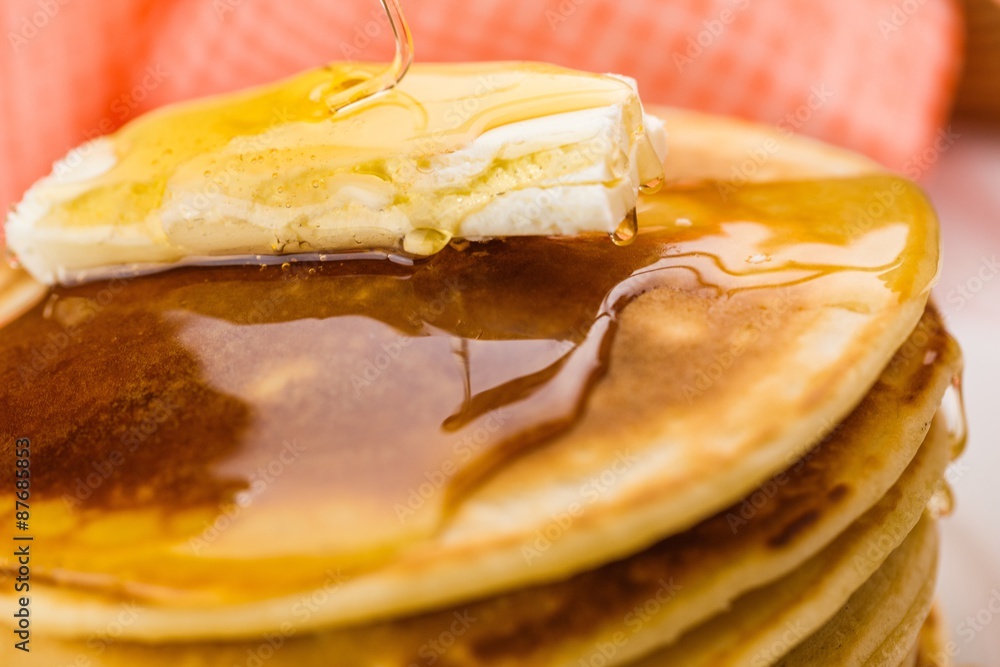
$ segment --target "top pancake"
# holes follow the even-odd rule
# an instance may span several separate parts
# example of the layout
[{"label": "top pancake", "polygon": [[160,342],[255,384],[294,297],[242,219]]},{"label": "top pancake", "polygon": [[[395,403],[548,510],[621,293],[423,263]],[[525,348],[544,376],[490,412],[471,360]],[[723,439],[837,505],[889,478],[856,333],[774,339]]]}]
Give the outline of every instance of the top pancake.
[{"label": "top pancake", "polygon": [[[922,445],[919,439],[960,365],[960,355],[931,308],[860,405],[824,440],[742,502],[639,553],[560,582],[550,583],[411,617],[299,635],[297,613],[271,638],[282,646],[268,662],[276,667],[419,665],[447,644],[439,665],[533,665],[626,664],[655,648],[676,642],[663,659],[654,655],[643,664],[719,664],[736,661],[770,644],[792,618],[801,634],[830,617],[918,522],[957,445],[946,418],[936,418]],[[231,642],[147,644],[119,640],[103,648],[101,633],[87,643],[54,641],[45,633],[46,625],[73,608],[71,600],[59,609],[46,608],[31,656],[47,663],[70,662],[75,654],[84,654],[94,666],[111,667],[140,664],[228,665],[255,651],[260,638]],[[323,595],[333,595],[343,581],[331,581],[329,590],[301,598],[301,614]],[[130,617],[149,611],[127,603]]]},{"label": "top pancake", "polygon": [[[298,472],[340,465],[314,445],[199,554],[187,547],[221,511],[216,502],[180,508],[152,503],[132,508],[81,507],[53,497],[34,506],[38,526],[52,546],[37,556],[36,576],[71,587],[137,597],[157,612],[144,614],[125,632],[142,638],[250,635],[279,626],[303,592],[319,587],[340,567],[345,581],[303,623],[308,628],[413,611],[536,582],[557,579],[632,552],[687,527],[736,500],[806,450],[855,406],[918,320],[937,269],[937,226],[924,201],[899,180],[882,178],[821,186],[739,186],[670,191],[647,200],[639,219],[646,227],[673,225],[674,247],[663,258],[667,282],[639,295],[621,312],[606,375],[594,386],[582,415],[570,431],[504,464],[453,503],[429,502],[422,521],[408,524],[383,510],[407,495],[409,488],[390,488],[385,494],[341,494],[336,487],[304,482]],[[204,466],[207,478],[248,478],[255,466],[280,454],[273,437],[287,420],[265,419],[302,408],[281,401],[291,393],[265,392],[261,382],[230,348],[215,348],[197,336],[199,321],[188,319],[183,352],[203,370],[222,405],[252,407],[271,439],[254,445],[251,427],[221,460],[186,462]],[[780,136],[769,177],[861,173],[870,169],[868,162]],[[327,359],[306,334],[277,351],[268,339],[241,341],[239,348],[275,364],[315,351],[310,363],[321,366]],[[740,155],[685,153],[683,143],[676,143],[670,161],[684,166],[688,179],[717,174]],[[4,428],[32,435],[45,425],[15,379],[3,404],[30,406],[3,419]],[[680,114],[667,117],[672,138],[731,126],[729,121]],[[87,468],[94,452],[77,452],[75,464],[68,442],[39,439],[39,457]],[[84,602],[56,631],[73,635],[105,624]],[[322,403],[311,411],[314,428],[301,434],[322,433]],[[5,369],[17,368],[17,351],[4,360]],[[601,266],[578,266],[576,272],[598,272]],[[177,465],[165,448],[164,466]],[[115,343],[128,346],[127,330]]]}]

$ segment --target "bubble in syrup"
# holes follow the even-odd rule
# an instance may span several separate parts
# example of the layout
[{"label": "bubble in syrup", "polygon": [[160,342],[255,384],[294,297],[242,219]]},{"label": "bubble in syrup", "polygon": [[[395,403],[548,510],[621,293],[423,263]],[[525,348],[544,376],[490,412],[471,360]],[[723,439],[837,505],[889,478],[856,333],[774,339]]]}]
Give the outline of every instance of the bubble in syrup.
[{"label": "bubble in syrup", "polygon": [[610,236],[611,240],[618,246],[624,246],[628,245],[634,240],[638,233],[638,219],[636,210],[632,209],[626,216]]},{"label": "bubble in syrup", "polygon": [[745,261],[750,264],[759,264],[768,262],[772,259],[767,255],[759,253],[749,256]]},{"label": "bubble in syrup", "polygon": [[658,176],[640,184],[639,189],[641,193],[649,195],[656,194],[662,187],[665,179],[661,176]]},{"label": "bubble in syrup", "polygon": [[285,262],[281,264],[281,270],[286,272],[290,270],[291,266],[290,262]]}]

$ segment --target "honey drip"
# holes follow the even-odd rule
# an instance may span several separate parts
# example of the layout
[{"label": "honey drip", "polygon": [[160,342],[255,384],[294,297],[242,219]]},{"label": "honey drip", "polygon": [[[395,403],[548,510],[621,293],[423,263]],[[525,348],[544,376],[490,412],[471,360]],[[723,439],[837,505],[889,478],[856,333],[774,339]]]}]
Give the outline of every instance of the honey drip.
[{"label": "honey drip", "polygon": [[[895,182],[890,176],[824,182],[748,185],[724,198],[713,184],[644,197],[637,214],[639,228],[626,247],[615,247],[602,234],[579,238],[516,238],[485,243],[447,243],[430,259],[406,265],[371,254],[278,265],[188,268],[146,277],[56,288],[49,299],[0,331],[0,423],[6,435],[32,436],[33,518],[47,545],[33,560],[39,574],[57,571],[64,582],[89,582],[96,573],[122,573],[121,590],[138,595],[146,586],[180,590],[216,579],[215,566],[258,583],[229,595],[252,597],[267,585],[284,594],[316,577],[316,567],[365,567],[439,527],[451,508],[492,474],[583,423],[592,394],[613,363],[655,346],[664,366],[652,376],[668,393],[654,406],[658,412],[690,409],[680,378],[692,378],[732,348],[723,334],[746,330],[746,312],[790,312],[810,306],[810,282],[851,283],[850,293],[908,298],[929,288],[938,264],[925,254],[924,198],[911,184],[860,232],[829,216],[830,209],[860,207]],[[190,547],[234,498],[252,495],[229,537],[244,529],[257,550],[286,546],[260,536],[277,534],[291,517],[338,516],[337,530],[299,531],[293,545],[313,558],[268,569],[268,577],[252,576],[240,551],[226,552],[225,539],[206,547],[211,558],[194,558]],[[680,298],[709,305],[706,317],[727,317],[691,334],[666,328],[635,348],[619,348],[619,327],[631,304],[649,295],[657,303]],[[644,407],[632,398],[622,406],[625,422]],[[258,494],[261,472],[284,461]],[[14,471],[9,447],[0,452],[1,468]],[[739,300],[741,311],[720,306]],[[748,263],[757,254],[770,261]]]},{"label": "honey drip", "polygon": [[961,456],[965,449],[968,435],[966,414],[962,389],[962,374],[958,373],[952,380],[943,397],[939,412],[944,417],[951,450],[951,459],[955,460]]},{"label": "honey drip", "polygon": [[635,238],[639,231],[638,222],[638,218],[636,210],[632,209],[626,216],[616,229],[610,236],[615,245],[620,246],[625,246],[630,244]]},{"label": "honey drip", "polygon": [[947,480],[941,479],[937,484],[933,493],[928,503],[927,510],[930,516],[935,519],[945,518],[949,516],[954,512],[955,502],[953,489]]},{"label": "honey drip", "polygon": [[657,155],[644,127],[640,126],[637,130],[634,139],[637,149],[636,158],[640,182],[639,191],[644,194],[655,194],[660,190],[664,182],[664,174],[662,161]]},{"label": "honey drip", "polygon": [[446,230],[431,228],[418,228],[407,233],[403,240],[403,251],[413,256],[428,256],[436,254],[451,242],[452,234]]}]

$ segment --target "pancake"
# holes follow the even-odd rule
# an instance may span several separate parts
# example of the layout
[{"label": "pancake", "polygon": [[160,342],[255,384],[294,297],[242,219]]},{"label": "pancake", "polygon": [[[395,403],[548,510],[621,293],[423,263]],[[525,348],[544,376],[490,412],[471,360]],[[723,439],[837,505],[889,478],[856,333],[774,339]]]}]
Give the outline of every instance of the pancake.
[{"label": "pancake", "polygon": [[[254,636],[280,628],[303,596],[320,595],[332,572],[341,572],[336,595],[327,595],[299,625],[303,630],[415,612],[572,575],[635,552],[669,535],[679,533],[746,495],[815,444],[856,406],[917,323],[938,268],[937,222],[922,196],[912,186],[888,176],[824,182],[746,185],[732,191],[711,185],[676,187],[644,200],[639,219],[651,235],[665,225],[674,248],[663,251],[665,284],[641,284],[618,320],[606,373],[594,386],[573,426],[539,447],[494,461],[490,474],[459,494],[434,494],[411,524],[390,511],[413,491],[404,482],[375,497],[345,492],[306,472],[328,469],[330,459],[306,456],[199,554],[189,547],[222,513],[218,501],[177,509],[149,471],[129,472],[135,488],[124,488],[121,509],[67,507],[62,497],[46,497],[40,486],[34,512],[49,548],[39,551],[34,568],[40,588],[32,603],[53,634],[83,636],[106,627],[118,614],[117,599],[137,599],[145,611],[123,631],[128,637],[150,640]],[[207,374],[210,404],[238,414],[275,415],[267,429],[239,429],[239,438],[268,437],[254,460],[215,459],[174,462],[167,441],[156,464],[173,471],[181,464],[199,466],[195,480],[215,482],[222,468],[240,484],[268,452],[291,410],[313,416],[298,438],[312,437],[324,417],[324,403],[281,403],[281,392],[254,399],[265,389],[229,347],[216,349],[197,336],[200,319],[186,316],[182,324],[197,343],[180,359]],[[3,428],[44,434],[56,421],[29,392],[41,390],[37,378],[30,391],[10,382]],[[868,171],[868,164],[783,137],[777,154],[796,153],[794,164],[836,165],[836,174]],[[40,437],[38,458],[74,471],[91,465],[95,451],[74,452],[64,439]],[[672,156],[690,178],[712,173],[724,158],[685,153],[678,143]],[[239,341],[241,352],[281,367],[288,365],[267,337]],[[314,366],[329,363],[328,354],[307,359],[314,336],[300,334],[283,348]],[[727,122],[680,115],[669,129],[673,137]],[[142,405],[112,394],[108,402],[141,412]],[[173,385],[141,385],[144,401]],[[125,331],[108,330],[120,349],[129,349]],[[129,303],[123,297],[103,311],[108,317]],[[572,531],[559,527],[572,507]],[[135,497],[153,498],[145,506],[128,504]],[[127,358],[143,363],[141,346]],[[433,460],[417,473],[439,469]],[[603,476],[614,483],[591,486]]]},{"label": "pancake", "polygon": [[[280,640],[281,649],[267,660],[270,665],[388,666],[419,664],[438,648],[430,639],[441,637],[448,650],[438,657],[442,665],[536,665],[621,664],[673,639],[714,613],[723,611],[737,595],[762,581],[770,584],[737,600],[732,610],[706,622],[676,646],[684,653],[663,664],[699,664],[697,658],[729,664],[713,653],[697,656],[691,645],[718,650],[774,628],[783,633],[785,616],[807,611],[821,621],[835,612],[836,592],[858,586],[914,526],[944,470],[953,446],[944,421],[937,418],[921,447],[908,441],[866,440],[859,423],[896,405],[902,419],[888,424],[921,421],[911,406],[932,411],[956,365],[955,349],[944,334],[909,358],[920,361],[893,365],[911,370],[909,382],[886,375],[863,404],[828,438],[775,482],[775,494],[750,517],[742,502],[685,533],[663,541],[644,552],[559,583],[554,583],[407,619],[304,636],[292,623],[270,638],[272,644]],[[141,646],[116,638],[96,656],[79,644],[44,641],[40,647],[46,656],[84,654],[98,667],[169,664],[190,666],[229,664],[256,650],[261,641]],[[936,364],[927,367],[922,360],[936,350]],[[733,524],[733,517],[743,511],[746,524]],[[691,636],[710,638],[699,646]]]},{"label": "pancake", "polygon": [[833,619],[776,664],[780,667],[821,664],[878,666],[898,664],[903,661],[918,638],[933,603],[933,592],[936,576],[938,535],[932,519],[925,517],[906,541],[890,556],[885,565],[862,587],[854,593]]},{"label": "pancake", "polygon": [[12,321],[28,310],[45,296],[46,288],[33,280],[26,273],[12,268],[5,262],[0,262],[0,328]]},{"label": "pancake", "polygon": [[883,172],[884,167],[862,155],[803,136],[791,135],[787,130],[730,117],[714,116],[680,108],[655,107],[651,110],[666,123],[668,130],[669,154],[664,166],[666,180],[673,183],[711,179],[737,188],[746,183],[785,180],[790,178],[817,179],[854,176],[860,173]]},{"label": "pancake", "polygon": [[[652,667],[656,665],[724,666],[773,664],[814,632],[820,635],[829,632],[830,621],[883,565],[890,553],[906,541],[926,545],[920,547],[936,555],[936,541],[924,536],[930,525],[915,528],[948,462],[950,449],[941,423],[913,468],[881,501],[826,548],[787,576],[766,587],[755,590],[740,598],[728,609],[679,639],[676,643],[638,663],[636,667]],[[883,659],[872,664],[895,664],[902,660],[916,637],[916,629],[910,636],[902,631],[884,640]],[[869,633],[879,638],[882,628],[877,623],[868,625],[866,616],[855,625],[842,624],[844,632]],[[800,664],[817,664],[820,655],[841,655],[834,650],[840,638],[825,644]],[[852,660],[828,659],[822,664],[861,664]],[[898,575],[896,567],[890,558],[886,577]],[[911,489],[909,476],[922,478]],[[913,571],[926,573],[926,568],[915,567]],[[912,529],[917,535],[907,538]]]}]

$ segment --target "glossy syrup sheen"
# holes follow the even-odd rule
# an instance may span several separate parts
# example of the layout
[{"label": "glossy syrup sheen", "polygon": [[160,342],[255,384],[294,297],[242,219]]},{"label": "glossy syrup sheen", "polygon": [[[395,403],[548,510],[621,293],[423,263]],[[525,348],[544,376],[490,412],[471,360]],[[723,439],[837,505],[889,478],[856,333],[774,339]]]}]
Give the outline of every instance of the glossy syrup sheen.
[{"label": "glossy syrup sheen", "polygon": [[[937,259],[926,252],[933,216],[917,187],[890,177],[747,186],[730,194],[712,184],[645,197],[639,211],[642,230],[629,246],[618,247],[605,238],[526,238],[451,247],[412,267],[376,259],[174,270],[160,275],[55,289],[46,302],[0,331],[0,418],[5,438],[31,436],[38,538],[47,543],[34,562],[38,576],[84,585],[132,582],[138,591],[204,586],[224,563],[229,576],[249,576],[247,553],[227,551],[227,539],[239,536],[261,563],[282,564],[235,596],[272,585],[278,592],[313,580],[332,563],[360,569],[438,528],[451,505],[505,463],[573,427],[586,407],[591,387],[606,373],[618,317],[631,301],[650,290],[712,290],[720,300],[745,289],[777,293],[814,280],[845,274],[866,292],[882,290],[903,300],[927,290],[936,275]],[[291,516],[315,527],[291,540],[275,539]],[[871,207],[886,190],[898,192],[891,206]],[[228,511],[227,533],[219,540],[211,530]],[[664,382],[690,371],[664,368]],[[11,450],[3,450],[3,470],[12,471]],[[705,359],[680,360],[696,369]]]}]

